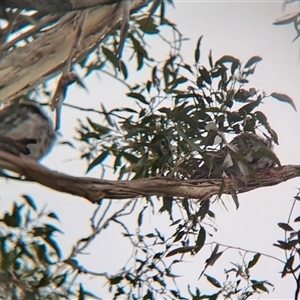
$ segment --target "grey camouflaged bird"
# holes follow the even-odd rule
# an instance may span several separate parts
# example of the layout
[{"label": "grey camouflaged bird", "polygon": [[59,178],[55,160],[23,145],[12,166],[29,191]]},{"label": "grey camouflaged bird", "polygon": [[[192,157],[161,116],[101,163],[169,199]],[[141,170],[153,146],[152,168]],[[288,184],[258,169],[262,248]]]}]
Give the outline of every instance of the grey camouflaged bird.
[{"label": "grey camouflaged bird", "polygon": [[[273,146],[271,140],[268,138],[264,138],[252,133],[241,133],[234,138],[229,144],[221,149],[212,153],[208,164],[203,164],[197,168],[197,170],[191,175],[191,179],[199,179],[210,178],[219,179],[226,175],[241,176],[241,171],[235,161],[242,161],[256,171],[263,171],[275,167],[276,165],[275,161],[264,155],[258,155],[260,152],[264,154],[263,148],[273,153]],[[228,154],[230,155],[232,161],[231,166],[226,167],[224,163]]]},{"label": "grey camouflaged bird", "polygon": [[[25,145],[30,151],[26,154],[23,150],[18,153],[26,155],[34,159],[38,160],[45,156],[50,150],[55,140],[55,132],[52,123],[41,109],[41,108],[34,104],[20,103],[20,104],[5,106],[0,112],[0,137],[7,137],[18,143],[24,141]],[[11,151],[8,152],[15,154],[17,148],[12,146]],[[1,150],[7,151],[3,146]]]}]

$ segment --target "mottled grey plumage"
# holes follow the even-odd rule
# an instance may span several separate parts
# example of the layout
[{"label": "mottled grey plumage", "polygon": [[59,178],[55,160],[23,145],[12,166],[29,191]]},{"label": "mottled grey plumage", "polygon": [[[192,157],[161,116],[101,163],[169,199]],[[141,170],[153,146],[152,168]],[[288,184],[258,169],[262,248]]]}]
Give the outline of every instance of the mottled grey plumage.
[{"label": "mottled grey plumage", "polygon": [[[51,122],[38,106],[31,104],[22,103],[18,105],[11,105],[6,107],[0,111],[0,143],[2,143],[1,148],[3,150],[11,148],[10,152],[16,154],[15,152],[20,148],[19,154],[26,154],[36,160],[38,160],[47,154],[54,142],[55,138],[55,132]],[[1,137],[8,137],[11,141],[8,145],[1,141]],[[27,148],[30,153],[26,150]]]},{"label": "mottled grey plumage", "polygon": [[274,167],[277,164],[272,160],[261,153],[265,150],[264,149],[272,152],[273,146],[270,140],[251,133],[242,133],[234,138],[231,142],[218,151],[210,153],[211,159],[206,159],[206,164],[199,165],[196,171],[191,176],[192,179],[217,178],[221,178],[227,175],[240,176],[242,173],[240,167],[236,162],[238,161],[242,162],[247,166],[252,167],[256,172]]}]

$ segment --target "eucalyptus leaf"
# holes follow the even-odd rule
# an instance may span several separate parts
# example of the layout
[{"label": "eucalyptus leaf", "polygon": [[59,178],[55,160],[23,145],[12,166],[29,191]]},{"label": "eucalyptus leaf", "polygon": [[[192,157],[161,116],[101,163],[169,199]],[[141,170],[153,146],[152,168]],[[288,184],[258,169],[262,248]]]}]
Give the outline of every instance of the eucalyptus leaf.
[{"label": "eucalyptus leaf", "polygon": [[257,63],[261,61],[263,59],[259,56],[254,56],[250,58],[245,65],[244,68],[250,68],[252,65]]},{"label": "eucalyptus leaf", "polygon": [[285,94],[273,92],[272,94],[271,92],[271,96],[276,99],[283,102],[290,104],[294,109],[296,112],[297,110],[295,104],[292,98]]}]

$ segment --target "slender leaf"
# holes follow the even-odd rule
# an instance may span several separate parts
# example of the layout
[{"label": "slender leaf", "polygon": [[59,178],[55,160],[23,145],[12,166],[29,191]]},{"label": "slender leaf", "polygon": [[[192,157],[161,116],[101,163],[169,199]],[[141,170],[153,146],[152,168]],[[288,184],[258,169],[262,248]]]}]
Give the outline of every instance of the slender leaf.
[{"label": "slender leaf", "polygon": [[285,94],[273,92],[273,93],[270,95],[274,98],[278,100],[289,104],[293,107],[296,112],[297,110],[297,109],[293,100],[292,99],[292,98]]},{"label": "slender leaf", "polygon": [[222,286],[216,279],[212,277],[205,274],[204,274],[207,280],[213,285],[218,288],[221,288]]},{"label": "slender leaf", "polygon": [[167,253],[166,256],[167,257],[173,256],[177,254],[182,254],[188,252],[190,252],[195,249],[195,246],[187,246],[185,247],[180,247],[173,250]]},{"label": "slender leaf", "polygon": [[140,213],[139,212],[138,221],[138,226],[139,228],[142,224],[143,220],[143,214],[145,210],[147,207],[148,206],[144,206]]},{"label": "slender leaf", "polygon": [[129,97],[134,98],[138,100],[144,104],[147,104],[148,106],[148,103],[143,95],[139,93],[130,92],[130,93],[125,94]]},{"label": "slender leaf", "polygon": [[105,160],[110,153],[110,150],[108,150],[103,152],[95,159],[94,159],[88,167],[87,171],[85,172],[89,172],[91,169],[100,164]]},{"label": "slender leaf", "polygon": [[297,18],[299,14],[299,12],[294,12],[296,13],[293,13],[286,15],[285,16],[281,18],[276,20],[273,24],[276,25],[285,25],[290,23],[294,23]]},{"label": "slender leaf", "polygon": [[216,61],[215,65],[221,65],[225,63],[237,63],[239,60],[236,58],[230,55],[224,55],[224,56],[220,58],[220,59]]},{"label": "slender leaf", "polygon": [[37,208],[34,200],[29,196],[24,194],[24,195],[21,196],[27,201],[25,202],[29,203],[27,204],[32,207],[34,211],[37,211]]},{"label": "slender leaf", "polygon": [[201,228],[198,235],[196,243],[195,252],[196,253],[198,253],[204,245],[206,238],[206,231],[201,225]]},{"label": "slender leaf", "polygon": [[256,253],[251,261],[249,261],[248,265],[248,269],[252,268],[258,261],[261,256],[261,255],[260,253]]},{"label": "slender leaf", "polygon": [[283,223],[278,223],[278,226],[284,230],[285,231],[294,231],[294,230],[289,224]]},{"label": "slender leaf", "polygon": [[140,26],[140,28],[144,33],[149,34],[158,34],[159,32],[159,30],[157,26],[154,21],[154,18],[152,17],[146,17],[144,18],[137,21],[137,22]]},{"label": "slender leaf", "polygon": [[111,62],[113,64],[114,68],[118,68],[119,66],[119,61],[117,57],[115,56],[114,52],[113,52],[107,48],[103,46],[102,47],[102,51],[105,56],[109,62]]},{"label": "slender leaf", "polygon": [[245,68],[248,68],[252,66],[252,65],[257,63],[261,61],[263,59],[259,56],[254,56],[250,58],[245,65],[244,69]]},{"label": "slender leaf", "polygon": [[196,47],[194,57],[195,55],[195,63],[197,64],[199,62],[200,58],[200,49],[201,41],[203,37],[204,36],[200,36],[200,38],[198,39]]}]

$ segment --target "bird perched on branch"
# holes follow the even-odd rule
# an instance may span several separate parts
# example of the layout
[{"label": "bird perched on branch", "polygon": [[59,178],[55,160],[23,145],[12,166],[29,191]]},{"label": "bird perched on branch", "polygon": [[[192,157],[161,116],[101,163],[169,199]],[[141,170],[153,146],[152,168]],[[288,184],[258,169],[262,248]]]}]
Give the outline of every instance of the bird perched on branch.
[{"label": "bird perched on branch", "polygon": [[49,152],[55,140],[55,132],[53,128],[52,123],[41,109],[41,108],[34,104],[21,103],[7,106],[0,110],[0,148],[2,151],[6,151],[16,155],[27,155],[35,160],[39,160]]},{"label": "bird perched on branch", "polygon": [[273,151],[272,143],[270,139],[264,138],[252,133],[243,133],[236,136],[231,142],[227,144],[221,149],[210,153],[206,152],[203,159],[200,161],[206,161],[202,165],[198,166],[197,170],[191,175],[191,179],[220,178],[231,175],[235,177],[242,175],[247,178],[251,172],[258,172],[275,167],[277,163],[279,165],[281,164]]}]

